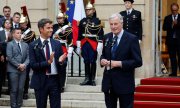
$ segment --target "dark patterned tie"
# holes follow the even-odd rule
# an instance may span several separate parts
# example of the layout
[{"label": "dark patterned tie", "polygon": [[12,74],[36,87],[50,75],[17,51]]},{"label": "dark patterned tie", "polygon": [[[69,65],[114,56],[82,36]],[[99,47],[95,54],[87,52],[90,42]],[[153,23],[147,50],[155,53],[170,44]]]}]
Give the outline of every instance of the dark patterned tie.
[{"label": "dark patterned tie", "polygon": [[113,40],[114,42],[114,44],[111,51],[112,55],[112,59],[116,58],[115,57],[115,53],[118,46],[118,41],[117,43],[118,36],[114,36]]},{"label": "dark patterned tie", "polygon": [[18,28],[17,24],[15,24],[15,28]]},{"label": "dark patterned tie", "polygon": [[21,53],[22,53],[21,50],[20,43],[18,41],[18,46]]},{"label": "dark patterned tie", "polygon": [[[46,51],[46,60],[48,61],[50,58],[50,51],[48,42],[50,42],[48,40],[44,40]],[[51,65],[49,65],[47,71],[47,73],[51,73]]]},{"label": "dark patterned tie", "polygon": [[127,15],[130,15],[130,11],[129,10]]}]

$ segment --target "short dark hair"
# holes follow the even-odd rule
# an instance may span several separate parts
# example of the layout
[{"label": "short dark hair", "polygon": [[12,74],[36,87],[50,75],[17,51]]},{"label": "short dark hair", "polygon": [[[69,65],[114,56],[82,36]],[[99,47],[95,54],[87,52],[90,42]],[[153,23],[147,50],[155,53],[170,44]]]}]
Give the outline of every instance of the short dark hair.
[{"label": "short dark hair", "polygon": [[10,9],[11,10],[10,6],[5,6],[3,7],[3,11],[4,13],[4,9]]},{"label": "short dark hair", "polygon": [[13,28],[11,32],[12,34],[17,30],[21,30],[21,28]]},{"label": "short dark hair", "polygon": [[179,5],[176,3],[172,3],[171,6],[171,10],[173,6],[177,6],[178,10],[179,9]]},{"label": "short dark hair", "polygon": [[5,22],[8,20],[9,20],[12,26],[12,20],[11,19],[5,19],[3,22],[2,27],[5,28]]},{"label": "short dark hair", "polygon": [[16,12],[13,14],[13,17],[16,15],[22,16],[21,15],[19,12]]},{"label": "short dark hair", "polygon": [[47,18],[42,18],[44,19],[40,19],[38,22],[38,28],[42,28],[46,25],[44,24],[50,23],[48,24],[52,24],[52,21],[51,20]]}]

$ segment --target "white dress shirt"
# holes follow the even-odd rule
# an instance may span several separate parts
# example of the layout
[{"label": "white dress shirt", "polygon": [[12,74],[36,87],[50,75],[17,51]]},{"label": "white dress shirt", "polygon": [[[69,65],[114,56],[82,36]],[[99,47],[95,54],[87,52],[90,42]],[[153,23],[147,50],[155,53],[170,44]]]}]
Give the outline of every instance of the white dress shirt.
[{"label": "white dress shirt", "polygon": [[[54,58],[52,63],[51,64],[51,73],[46,74],[48,73],[45,74],[47,75],[56,75],[57,73],[57,68],[55,62],[55,58]],[[51,55],[52,52],[52,48],[50,40],[50,38],[46,39],[50,42],[48,42],[50,53]],[[43,39],[40,35],[40,39],[42,43],[42,45],[45,39]],[[45,56],[46,58],[46,47],[43,48]]]}]

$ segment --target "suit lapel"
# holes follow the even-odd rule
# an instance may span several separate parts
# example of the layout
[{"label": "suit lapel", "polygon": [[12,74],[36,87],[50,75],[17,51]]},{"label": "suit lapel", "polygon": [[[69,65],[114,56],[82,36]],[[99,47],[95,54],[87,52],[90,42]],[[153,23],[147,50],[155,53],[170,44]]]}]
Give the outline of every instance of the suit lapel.
[{"label": "suit lapel", "polygon": [[3,31],[2,40],[4,40],[5,42],[6,38],[6,34],[4,29]]},{"label": "suit lapel", "polygon": [[54,40],[50,38],[50,45],[51,43],[52,52],[55,52],[55,44]]},{"label": "suit lapel", "polygon": [[39,48],[41,53],[44,58],[45,59],[46,59],[44,49],[42,48],[44,48],[40,39],[39,37],[38,42],[38,48]]},{"label": "suit lapel", "polygon": [[14,39],[13,42],[15,49],[17,49],[22,56],[22,54],[20,50],[18,45]]}]

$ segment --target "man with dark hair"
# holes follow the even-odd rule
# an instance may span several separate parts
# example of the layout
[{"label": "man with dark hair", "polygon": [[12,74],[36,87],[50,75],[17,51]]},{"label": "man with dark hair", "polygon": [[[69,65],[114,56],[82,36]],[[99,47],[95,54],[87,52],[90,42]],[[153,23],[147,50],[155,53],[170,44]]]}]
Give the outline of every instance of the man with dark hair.
[{"label": "man with dark hair", "polygon": [[29,45],[30,62],[30,66],[33,70],[33,73],[30,86],[32,88],[34,88],[36,100],[37,108],[46,108],[48,96],[49,96],[50,102],[50,107],[53,108],[61,108],[61,104],[60,102],[61,98],[60,89],[60,73],[61,65],[63,65],[64,61],[66,58],[66,54],[63,54],[62,48],[60,42],[51,38],[53,30],[53,25],[51,20],[45,18],[38,21],[38,26],[40,33],[40,37]]},{"label": "man with dark hair", "polygon": [[21,41],[21,30],[20,28],[16,28],[12,30],[13,39],[15,40],[8,42],[6,50],[8,64],[7,65],[7,71],[9,74],[10,86],[10,94],[11,108],[20,108],[22,106],[23,100],[23,93],[26,76],[26,67],[29,63],[29,49],[27,44]]},{"label": "man with dark hair", "polygon": [[[171,14],[165,17],[163,26],[163,30],[168,32],[165,33],[167,33],[166,38],[166,44],[168,49],[169,57],[170,55],[171,68],[172,74],[171,72],[170,76],[177,76],[177,68],[179,67],[180,70],[180,36],[179,38],[180,34],[180,14],[178,13],[179,7],[177,3],[173,3],[170,8],[171,10]],[[178,61],[177,59],[178,57]]]},{"label": "man with dark hair", "polygon": [[120,13],[123,17],[124,22],[123,23],[123,29],[133,34],[138,37],[139,41],[140,44],[142,40],[142,25],[141,12],[137,10],[133,9],[133,6],[132,8],[134,1],[135,0],[124,0],[126,10],[125,11],[121,11]]},{"label": "man with dark hair", "polygon": [[19,25],[21,14],[19,12],[15,12],[13,15],[13,19],[12,17],[13,21],[12,24],[13,22],[13,26],[11,27],[15,28],[19,28],[20,26]]},{"label": "man with dark hair", "polygon": [[3,11],[4,17],[3,15],[1,19],[0,17],[0,27],[2,27],[2,25],[5,19],[11,19],[11,15],[10,17],[11,13],[11,8],[9,6],[5,6],[3,7]]}]

